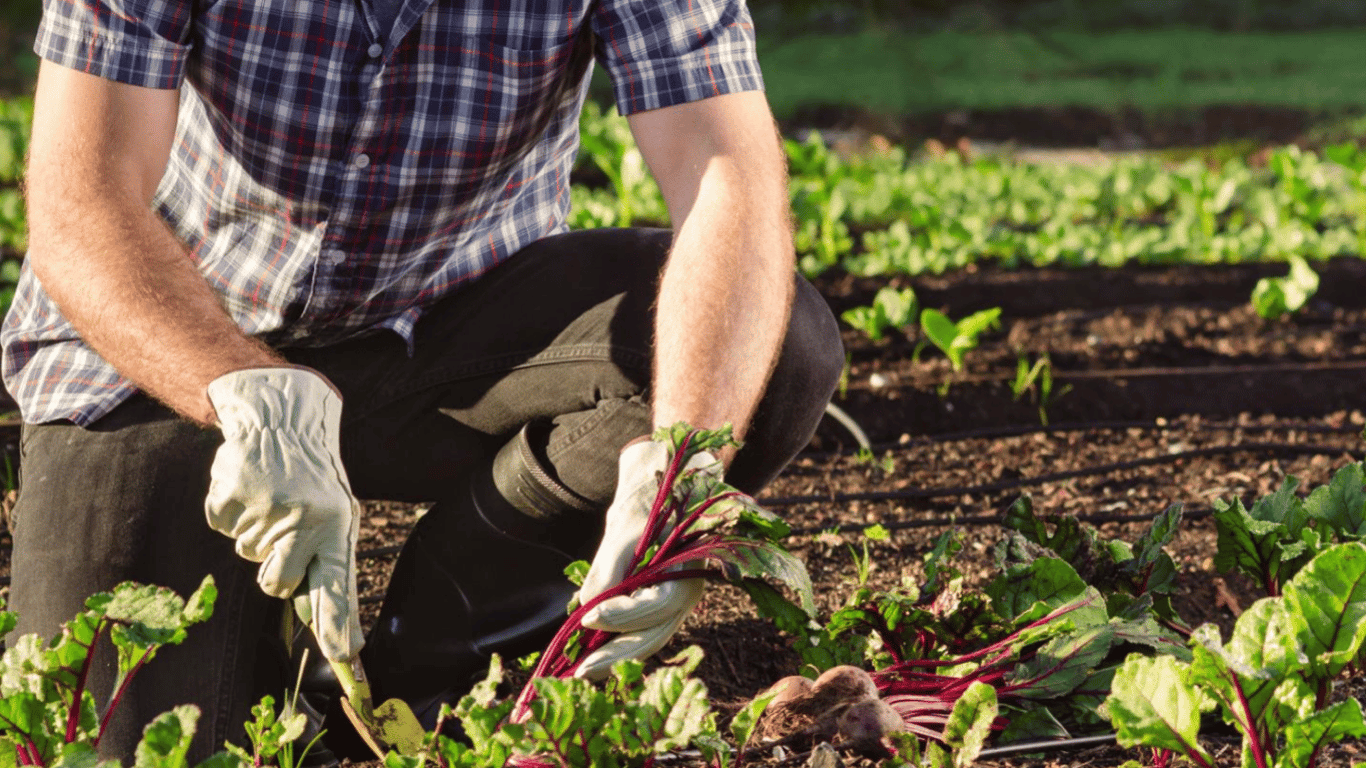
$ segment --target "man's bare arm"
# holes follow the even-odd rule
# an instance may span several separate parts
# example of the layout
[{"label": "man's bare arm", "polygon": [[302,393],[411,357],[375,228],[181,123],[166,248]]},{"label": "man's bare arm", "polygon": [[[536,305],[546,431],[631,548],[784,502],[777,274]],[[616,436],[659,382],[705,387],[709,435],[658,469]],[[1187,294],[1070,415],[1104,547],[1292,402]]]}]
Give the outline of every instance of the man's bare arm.
[{"label": "man's bare arm", "polygon": [[167,163],[176,125],[177,93],[120,84],[46,62],[40,67],[27,178],[31,266],[42,285],[85,341],[124,376],[186,417],[208,425],[217,420],[205,392],[209,381],[234,370],[282,364],[277,355],[239,331],[178,241],[149,206]]},{"label": "man's bare arm", "polygon": [[657,312],[653,413],[657,427],[683,420],[696,427],[715,428],[730,422],[742,436],[763,392],[783,339],[790,310],[795,259],[791,237],[785,158],[771,113],[762,92],[730,94],[634,115],[629,120],[637,142],[664,195],[675,231],[673,248],[662,279]]}]

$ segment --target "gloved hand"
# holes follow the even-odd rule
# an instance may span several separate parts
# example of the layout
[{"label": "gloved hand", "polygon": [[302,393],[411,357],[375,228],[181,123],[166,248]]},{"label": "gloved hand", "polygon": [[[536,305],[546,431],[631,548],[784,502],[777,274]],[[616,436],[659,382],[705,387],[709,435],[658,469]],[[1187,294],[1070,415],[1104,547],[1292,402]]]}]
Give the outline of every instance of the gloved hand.
[{"label": "gloved hand", "polygon": [[352,494],[339,455],[340,397],[323,377],[307,369],[283,367],[239,370],[217,378],[207,387],[208,396],[217,413],[224,439],[213,461],[205,509],[210,527],[235,539],[238,555],[261,564],[256,578],[265,594],[288,600],[304,584],[299,613],[312,625],[324,656],[337,662],[353,659],[363,644],[358,608],[355,559],[360,507]]},{"label": "gloved hand", "polygon": [[[615,662],[629,658],[643,659],[658,651],[676,631],[702,596],[704,579],[686,579],[662,583],[604,601],[590,611],[581,622],[585,627],[623,634],[585,658],[575,672],[576,677],[598,679],[606,676]],[[604,535],[578,595],[581,605],[624,580],[636,546],[644,532],[660,481],[670,462],[670,445],[660,441],[643,441],[629,446],[621,452],[617,487],[613,501],[606,513]],[[684,468],[720,478],[723,469],[716,456],[701,450],[689,459]]]}]

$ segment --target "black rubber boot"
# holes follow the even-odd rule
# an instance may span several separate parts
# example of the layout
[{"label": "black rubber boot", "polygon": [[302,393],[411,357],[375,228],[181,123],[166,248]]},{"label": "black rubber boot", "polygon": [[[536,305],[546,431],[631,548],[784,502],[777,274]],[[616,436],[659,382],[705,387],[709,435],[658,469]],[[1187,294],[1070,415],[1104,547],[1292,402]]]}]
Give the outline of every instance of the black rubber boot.
[{"label": "black rubber boot", "polygon": [[393,697],[407,701],[426,727],[432,728],[442,702],[454,703],[485,675],[492,652],[508,660],[543,649],[567,617],[566,607],[576,589],[563,572],[572,560],[589,558],[601,534],[601,510],[557,484],[536,452],[544,442],[529,425],[498,453],[490,466],[476,470],[454,498],[440,501],[418,521],[397,560],[380,614],[361,654],[377,702]]}]

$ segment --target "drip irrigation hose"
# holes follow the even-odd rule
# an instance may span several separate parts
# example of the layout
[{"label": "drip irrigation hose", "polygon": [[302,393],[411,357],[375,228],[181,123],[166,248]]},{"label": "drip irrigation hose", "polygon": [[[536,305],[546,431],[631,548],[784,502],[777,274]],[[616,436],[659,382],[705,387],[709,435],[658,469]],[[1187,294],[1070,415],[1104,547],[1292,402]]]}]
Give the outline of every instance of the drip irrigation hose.
[{"label": "drip irrigation hose", "polygon": [[883,491],[851,492],[765,498],[756,499],[764,507],[782,507],[822,503],[841,503],[853,501],[884,501],[939,498],[958,495],[995,493],[1034,485],[1176,462],[1181,460],[1247,452],[1264,452],[1294,455],[1329,455],[1349,452],[1345,447],[1313,444],[1248,442],[1234,445],[1210,446],[1120,462],[992,483],[937,489],[914,488]]},{"label": "drip irrigation hose", "polygon": [[[972,516],[949,516],[898,521],[868,521],[835,526],[794,528],[789,531],[789,536],[806,536],[827,533],[858,533],[876,525],[888,530],[901,530],[921,528],[959,526],[969,527],[1003,525],[1004,515],[976,515]],[[1114,523],[1151,523],[1156,515],[1149,513],[1105,514],[1067,516],[1078,521],[1096,525]],[[1201,519],[1213,515],[1213,509],[1206,507],[1183,508],[1182,515],[1183,520]],[[1051,516],[1041,515],[1046,518]]]},{"label": "drip irrigation hose", "polygon": [[[1149,420],[1126,421],[1062,422],[1048,425],[1014,425],[998,427],[985,427],[914,438],[904,442],[883,442],[871,444],[870,450],[877,452],[892,450],[909,450],[919,447],[977,439],[995,439],[1030,435],[1090,431],[1135,429],[1165,431],[1177,425]],[[1246,424],[1234,422],[1197,423],[1184,423],[1179,425],[1182,430],[1198,432],[1224,432],[1240,430],[1247,432],[1260,432],[1297,431],[1315,434],[1360,434],[1364,429],[1359,425],[1334,426],[1325,424],[1300,424],[1280,422],[1265,424]],[[860,448],[831,451],[802,453],[800,457],[815,460],[855,455]]]},{"label": "drip irrigation hose", "polygon": [[[1262,374],[1337,371],[1356,371],[1366,369],[1366,360],[1339,360],[1335,361],[1314,361],[1267,364],[1150,367],[1069,371],[1054,369],[1053,378],[1055,382],[1082,380],[1131,379],[1188,376],[1244,376]],[[986,372],[982,373],[962,373],[933,380],[927,379],[916,383],[922,386],[931,387],[947,384],[987,383],[1014,380],[1018,374],[1005,372]],[[850,382],[847,390],[870,391],[875,388],[864,382]],[[885,384],[875,389],[905,389],[914,386],[909,384]]]}]

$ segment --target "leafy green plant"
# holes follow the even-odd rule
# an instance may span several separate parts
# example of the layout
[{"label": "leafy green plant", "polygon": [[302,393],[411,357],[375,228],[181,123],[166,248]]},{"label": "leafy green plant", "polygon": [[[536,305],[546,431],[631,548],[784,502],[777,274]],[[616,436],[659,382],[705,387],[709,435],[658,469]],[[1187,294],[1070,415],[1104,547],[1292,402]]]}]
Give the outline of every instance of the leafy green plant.
[{"label": "leafy green plant", "polygon": [[884,473],[892,473],[895,469],[895,459],[890,451],[886,452],[879,458],[871,447],[860,447],[855,454],[855,462],[860,465],[874,467]]},{"label": "leafy green plant", "polygon": [[227,750],[245,763],[255,767],[273,765],[283,768],[300,768],[306,755],[323,734],[319,732],[311,742],[295,753],[295,742],[303,735],[308,717],[293,706],[285,706],[280,713],[276,714],[274,697],[267,695],[251,709],[252,719],[245,724],[245,730],[252,748],[250,752],[234,744],[226,744]]},{"label": "leafy green plant", "polygon": [[1288,476],[1277,491],[1256,500],[1249,510],[1240,499],[1216,499],[1213,505],[1218,538],[1215,567],[1224,572],[1237,571],[1254,579],[1269,597],[1279,595],[1283,585],[1320,551],[1338,542],[1366,540],[1366,467],[1358,461],[1339,468],[1329,483],[1313,488],[1303,500],[1297,494],[1299,478]]},{"label": "leafy green plant", "polygon": [[980,684],[992,688],[993,727],[1007,741],[1064,736],[1100,723],[1097,711],[1121,658],[1133,648],[1190,658],[1178,633],[1169,627],[1176,566],[1162,548],[1172,540],[1182,516],[1178,505],[1166,510],[1134,544],[1102,539],[1096,531],[1067,516],[1050,521],[1035,514],[1027,496],[1010,508],[1004,522],[1011,530],[997,546],[998,575],[981,589],[969,589],[952,560],[962,548],[962,535],[943,534],[926,558],[926,589],[905,581],[899,589],[875,591],[862,586],[823,624],[803,620],[796,606],[786,605],[771,587],[755,604],[782,629],[796,636],[795,647],[808,664],[853,663],[860,652],[877,671],[872,674],[883,699],[900,713],[911,732],[924,739],[939,739],[964,693]]},{"label": "leafy green plant", "polygon": [[1032,393],[1038,408],[1040,423],[1047,426],[1049,422],[1047,412],[1057,397],[1061,397],[1073,389],[1069,383],[1055,393],[1053,389],[1053,370],[1049,354],[1043,353],[1031,365],[1023,354],[1018,358],[1016,375],[1011,384],[1013,400],[1018,402],[1026,393]]},{"label": "leafy green plant", "polygon": [[1242,765],[1263,768],[1313,767],[1323,746],[1344,738],[1366,736],[1361,703],[1353,698],[1330,704],[1331,682],[1359,656],[1366,633],[1366,545],[1354,541],[1321,551],[1286,583],[1283,595],[1260,599],[1240,616],[1226,645],[1214,625],[1204,625],[1192,635],[1193,660],[1129,658],[1116,674],[1106,707],[1124,746],[1148,745],[1182,754],[1198,766],[1213,766],[1213,759],[1197,740],[1201,711],[1213,708],[1242,734]]},{"label": "leafy green plant", "polygon": [[964,357],[968,351],[976,348],[982,333],[999,325],[1000,307],[976,312],[956,322],[951,320],[943,313],[934,309],[926,309],[922,311],[920,320],[922,329],[930,341],[948,356],[954,371],[961,371],[964,366]]},{"label": "leafy green plant", "polygon": [[[692,675],[703,654],[693,645],[646,676],[642,662],[626,660],[614,665],[610,679],[601,687],[577,678],[539,678],[534,682],[539,694],[520,722],[509,719],[516,702],[497,698],[497,688],[503,681],[502,663],[495,654],[487,677],[454,707],[443,706],[434,737],[425,751],[417,755],[388,754],[385,768],[419,768],[430,761],[444,768],[490,768],[494,766],[611,768],[651,764],[656,754],[693,745],[723,764],[728,753],[719,735],[704,685]],[[465,739],[457,741],[441,734],[443,723],[452,718],[459,720]]]},{"label": "leafy green plant", "polygon": [[849,545],[850,554],[855,566],[857,583],[860,587],[866,584],[872,568],[872,558],[869,546],[869,541],[880,542],[887,542],[890,538],[890,532],[884,527],[880,525],[873,525],[862,530],[860,540],[860,547],[856,549],[853,545]]},{"label": "leafy green plant", "polygon": [[1258,499],[1249,511],[1238,497],[1230,501],[1216,499],[1213,505],[1218,541],[1214,564],[1221,572],[1238,571],[1253,578],[1269,596],[1279,595],[1283,584],[1313,557],[1321,542],[1321,534],[1313,527],[1304,503],[1294,493],[1300,482],[1295,477],[1287,477],[1275,493]]},{"label": "leafy green plant", "polygon": [[596,221],[578,220],[577,225],[612,226],[625,227],[642,220],[658,224],[667,223],[668,217],[660,191],[649,173],[642,156],[632,137],[627,120],[614,111],[605,112],[591,100],[586,103],[580,118],[580,157],[590,162],[608,178],[612,194],[605,196],[581,196],[576,202],[576,208],[588,208],[599,216]]},{"label": "leafy green plant", "polygon": [[[165,645],[182,643],[188,627],[209,618],[217,593],[211,577],[207,578],[187,601],[166,588],[126,583],[86,599],[85,610],[63,626],[62,634],[46,643],[36,634],[26,635],[11,643],[0,660],[0,741],[20,765],[39,765],[92,761],[102,733],[138,671]],[[138,752],[139,765],[182,766],[199,711],[191,705],[163,714],[148,726]],[[113,643],[117,658],[117,675],[104,712],[99,712],[88,681],[95,645],[106,637]],[[14,628],[17,617],[11,612],[0,612],[0,627],[5,633]],[[236,758],[219,756],[210,761],[216,765],[236,764]]]},{"label": "leafy green plant", "polygon": [[1319,277],[1304,258],[1292,254],[1289,258],[1289,271],[1288,276],[1261,278],[1254,288],[1251,300],[1258,315],[1265,319],[1277,319],[1287,314],[1297,312],[1317,292],[1319,285]]},{"label": "leafy green plant", "polygon": [[856,329],[861,331],[874,341],[880,341],[888,330],[900,330],[915,321],[918,305],[913,288],[898,289],[891,286],[886,286],[878,290],[870,306],[861,306],[847,310],[841,314],[841,319]]}]

